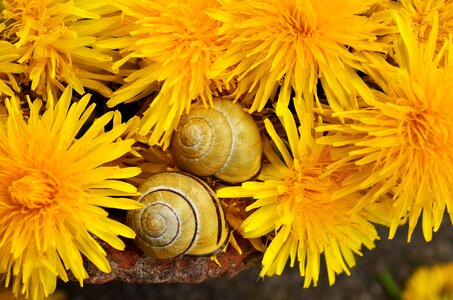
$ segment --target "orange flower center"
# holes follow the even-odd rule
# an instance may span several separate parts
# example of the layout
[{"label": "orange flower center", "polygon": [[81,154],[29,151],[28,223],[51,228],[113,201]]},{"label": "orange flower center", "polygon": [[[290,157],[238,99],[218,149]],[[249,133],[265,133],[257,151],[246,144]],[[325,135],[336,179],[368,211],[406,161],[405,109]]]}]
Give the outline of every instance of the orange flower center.
[{"label": "orange flower center", "polygon": [[58,191],[58,184],[54,178],[48,172],[39,170],[32,170],[23,176],[12,182],[9,187],[9,191],[12,201],[25,208],[32,209],[41,208],[53,202]]},{"label": "orange flower center", "polygon": [[281,26],[285,32],[289,32],[292,36],[296,36],[304,38],[309,38],[316,34],[317,30],[317,25],[315,20],[310,18],[309,14],[301,9],[296,7],[293,7],[286,12],[282,17],[281,21]]},{"label": "orange flower center", "polygon": [[405,134],[411,145],[420,148],[429,148],[433,149],[447,145],[449,141],[450,129],[451,123],[444,117],[440,114],[436,114],[430,111],[418,112],[413,112],[407,113],[403,125],[405,128]]},{"label": "orange flower center", "polygon": [[293,198],[296,203],[301,202],[305,205],[316,205],[330,200],[330,195],[333,188],[333,177],[324,177],[322,176],[325,166],[320,164],[313,166],[307,166],[297,172],[294,177],[288,178],[285,183],[288,188],[287,194],[289,198]]}]

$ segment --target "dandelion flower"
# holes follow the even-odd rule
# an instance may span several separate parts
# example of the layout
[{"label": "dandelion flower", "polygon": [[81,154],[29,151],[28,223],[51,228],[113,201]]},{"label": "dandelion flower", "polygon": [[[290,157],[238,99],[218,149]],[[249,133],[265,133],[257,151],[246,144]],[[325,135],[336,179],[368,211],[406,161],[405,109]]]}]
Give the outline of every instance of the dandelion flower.
[{"label": "dandelion flower", "polygon": [[391,220],[389,238],[393,238],[401,219],[408,218],[408,242],[421,215],[424,238],[431,241],[433,231],[438,231],[446,207],[453,218],[453,136],[451,132],[453,125],[453,91],[451,87],[453,80],[453,66],[451,62],[452,46],[451,39],[445,42],[438,54],[436,50],[437,36],[437,18],[435,18],[427,43],[420,43],[411,29],[409,20],[398,14],[397,23],[402,36],[397,44],[396,57],[399,67],[388,66],[369,72],[382,91],[375,91],[375,99],[360,109],[337,113],[336,116],[346,120],[346,124],[336,124],[323,126],[317,129],[338,133],[320,138],[317,142],[337,146],[347,145],[356,147],[343,160],[361,167],[360,171],[346,179],[344,188],[337,193],[338,197],[357,190],[371,188],[358,204],[357,210],[371,203],[380,195],[389,194],[393,197],[393,206],[389,216]]},{"label": "dandelion flower", "polygon": [[445,40],[453,31],[453,1],[449,0],[400,0],[397,7],[398,7],[400,12],[410,18],[411,27],[418,41],[425,44],[428,40],[435,18],[439,18],[438,25],[438,33],[436,47],[439,51]]},{"label": "dandelion flower", "polygon": [[330,154],[329,147],[317,145],[312,132],[313,128],[312,114],[302,113],[301,126],[297,127],[292,114],[287,109],[282,116],[282,122],[288,138],[289,149],[285,146],[285,142],[278,136],[271,122],[266,118],[265,126],[279,152],[275,152],[269,142],[264,142],[264,153],[270,163],[263,166],[258,181],[248,181],[237,187],[227,187],[218,190],[217,195],[222,198],[233,198],[252,197],[256,200],[246,208],[255,211],[241,224],[245,238],[257,238],[267,236],[271,238],[270,244],[266,248],[262,262],[263,267],[260,276],[280,275],[289,259],[292,267],[297,257],[301,276],[305,276],[304,287],[309,287],[312,282],[316,286],[319,276],[321,255],[324,255],[330,284],[335,283],[335,275],[344,272],[349,274],[349,269],[355,265],[354,253],[361,255],[362,243],[369,249],[374,248],[374,240],[378,238],[375,228],[368,220],[365,213],[349,213],[361,196],[357,193],[338,199],[332,199],[332,193],[340,188],[347,172],[343,171],[328,172],[326,168],[332,161]]},{"label": "dandelion flower", "polygon": [[430,300],[453,299],[453,263],[450,262],[427,267],[427,266],[418,268],[410,277],[406,282],[404,291],[402,293],[402,299],[405,300],[417,299],[424,300]]},{"label": "dandelion flower", "polygon": [[222,82],[216,79],[208,80],[206,74],[211,68],[213,64],[224,48],[217,31],[221,24],[207,15],[206,10],[216,6],[216,0],[184,0],[156,1],[144,0],[131,2],[123,0],[117,3],[126,16],[136,16],[139,28],[131,33],[134,44],[126,50],[130,51],[129,57],[141,58],[145,66],[125,79],[127,83],[117,91],[107,104],[112,106],[125,101],[131,101],[149,94],[149,90],[155,88],[157,82],[161,83],[160,91],[144,114],[140,126],[140,135],[146,135],[152,130],[149,140],[150,145],[163,145],[167,148],[172,131],[176,128],[182,114],[189,111],[191,104],[194,100],[199,100],[207,106],[212,104],[212,96],[219,89],[223,88]]},{"label": "dandelion flower", "polygon": [[225,77],[227,81],[234,80],[238,81],[236,98],[246,102],[253,98],[250,112],[263,109],[268,99],[274,97],[278,88],[277,114],[280,115],[288,105],[293,96],[298,104],[303,100],[311,105],[316,94],[317,82],[321,83],[328,100],[334,111],[357,107],[355,98],[357,94],[366,97],[369,93],[368,88],[357,74],[355,70],[361,70],[364,60],[355,54],[365,50],[373,55],[386,51],[386,45],[377,41],[377,33],[385,27],[379,18],[366,15],[370,7],[380,1],[370,1],[354,0],[350,1],[320,0],[301,1],[291,0],[278,1],[270,0],[259,1],[219,0],[222,5],[219,9],[211,9],[209,15],[222,22],[220,33],[225,35],[226,40],[231,41],[225,54],[218,59],[213,69],[209,74],[213,77]]},{"label": "dandelion flower", "polygon": [[40,299],[54,292],[57,276],[67,282],[67,269],[82,283],[89,276],[84,268],[82,256],[86,257],[103,272],[111,271],[105,252],[92,235],[96,236],[113,247],[122,250],[125,246],[118,235],[133,239],[135,234],[130,228],[109,218],[107,213],[102,207],[122,209],[134,209],[140,207],[137,202],[123,197],[136,194],[136,187],[119,180],[135,176],[141,171],[137,168],[122,168],[104,165],[130,151],[133,140],[116,141],[125,129],[126,123],[104,133],[104,127],[110,122],[114,113],[110,112],[96,119],[86,132],[79,132],[94,109],[94,104],[87,107],[90,97],[86,95],[70,106],[72,90],[67,88],[54,107],[53,98],[49,96],[46,111],[41,116],[42,100],[29,101],[30,114],[28,118],[22,115],[17,98],[13,97],[6,101],[8,116],[0,120],[0,217],[2,224],[0,231],[0,273],[5,273],[7,288],[10,284],[15,295],[23,294],[32,299]]},{"label": "dandelion flower", "polygon": [[6,27],[3,34],[18,48],[24,50],[17,62],[27,66],[26,75],[31,83],[31,89],[37,91],[41,96],[46,96],[48,87],[54,92],[58,90],[63,90],[65,84],[74,86],[74,90],[81,94],[85,92],[84,88],[89,88],[107,96],[111,96],[111,91],[103,82],[116,80],[112,70],[112,58],[110,54],[102,52],[94,47],[97,35],[118,23],[120,15],[115,18],[106,16],[101,18],[101,13],[108,15],[114,8],[109,9],[105,1],[97,1],[94,5],[92,1],[80,0],[65,0],[61,1],[49,0],[3,0],[4,9],[0,13],[0,19],[6,20]]}]

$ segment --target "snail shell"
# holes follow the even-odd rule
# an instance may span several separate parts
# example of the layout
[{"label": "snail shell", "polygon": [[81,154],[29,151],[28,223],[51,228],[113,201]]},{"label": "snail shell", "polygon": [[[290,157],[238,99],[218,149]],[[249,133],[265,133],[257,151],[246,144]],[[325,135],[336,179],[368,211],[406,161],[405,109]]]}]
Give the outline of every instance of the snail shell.
[{"label": "snail shell", "polygon": [[176,163],[180,169],[199,176],[208,176],[212,175],[224,181],[232,183],[242,182],[250,179],[258,173],[261,165],[262,146],[259,129],[251,115],[243,111],[241,106],[228,100],[214,99],[212,107],[196,106],[191,109],[190,113],[182,117],[176,130],[173,134],[170,146]]},{"label": "snail shell", "polygon": [[139,188],[140,195],[138,201],[144,204],[143,208],[129,212],[127,216],[127,223],[137,234],[135,242],[144,253],[159,259],[167,259],[182,255],[210,256],[223,249],[229,237],[229,231],[221,204],[212,189],[201,180],[189,174],[173,172],[164,172],[149,177]]}]

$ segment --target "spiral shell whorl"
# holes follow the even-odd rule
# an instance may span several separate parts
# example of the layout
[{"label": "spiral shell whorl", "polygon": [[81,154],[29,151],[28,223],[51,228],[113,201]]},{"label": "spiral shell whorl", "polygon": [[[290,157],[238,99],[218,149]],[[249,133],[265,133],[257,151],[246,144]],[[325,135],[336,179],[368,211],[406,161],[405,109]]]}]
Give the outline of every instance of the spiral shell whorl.
[{"label": "spiral shell whorl", "polygon": [[150,177],[138,190],[142,193],[138,200],[145,205],[142,209],[131,211],[127,217],[127,222],[137,234],[135,241],[138,247],[147,254],[160,259],[166,259],[185,254],[196,255],[211,255],[223,247],[229,235],[224,214],[221,206],[213,191],[203,182],[196,178],[187,174],[172,172],[163,172]]},{"label": "spiral shell whorl", "polygon": [[[162,239],[160,243],[157,240],[156,243],[160,246],[164,246],[172,242],[175,237],[179,234],[180,221],[178,215],[172,211],[172,210],[167,204],[158,202],[147,207],[143,214],[141,214],[141,221],[140,223],[144,233],[154,238],[162,237],[167,234],[171,239]],[[164,219],[163,215],[167,215],[168,217]]]},{"label": "spiral shell whorl", "polygon": [[[137,245],[146,253],[157,258],[169,258],[178,256],[185,253],[192,246],[196,228],[195,216],[192,209],[187,210],[188,203],[183,200],[177,199],[181,196],[173,191],[156,189],[146,191],[148,194],[139,201],[146,205],[142,211],[136,213],[136,217],[133,218],[131,226],[138,234],[136,240]],[[161,189],[166,187],[158,187]]]},{"label": "spiral shell whorl", "polygon": [[241,106],[228,100],[214,99],[212,108],[196,107],[181,119],[179,125],[172,138],[170,147],[175,160],[179,168],[186,171],[199,176],[208,176],[213,175],[222,180],[232,183],[245,181],[256,175],[260,169],[261,155],[261,142],[259,129],[251,116],[242,110]]},{"label": "spiral shell whorl", "polygon": [[[192,110],[191,114],[185,116],[181,119],[179,127],[172,140],[172,149],[179,154],[175,157],[181,169],[186,170],[190,170],[194,175],[205,176],[212,175],[220,169],[228,158],[229,152],[224,150],[231,148],[232,139],[231,137],[232,133],[228,121],[222,113],[216,110],[211,110],[207,111],[203,106]],[[225,136],[230,136],[230,138],[225,138]]]}]

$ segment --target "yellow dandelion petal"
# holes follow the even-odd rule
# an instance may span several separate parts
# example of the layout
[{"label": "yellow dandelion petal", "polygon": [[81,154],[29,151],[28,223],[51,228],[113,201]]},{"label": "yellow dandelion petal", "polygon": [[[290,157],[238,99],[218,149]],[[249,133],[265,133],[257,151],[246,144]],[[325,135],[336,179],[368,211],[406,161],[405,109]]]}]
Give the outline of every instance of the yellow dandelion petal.
[{"label": "yellow dandelion petal", "polygon": [[[362,245],[370,249],[374,247],[374,240],[378,238],[375,228],[368,220],[365,212],[351,212],[361,195],[357,193],[338,198],[333,197],[334,193],[342,188],[342,182],[350,172],[326,169],[332,161],[329,146],[323,146],[315,143],[313,115],[306,113],[299,118],[303,121],[298,128],[292,114],[287,109],[283,114],[282,123],[289,140],[287,149],[281,138],[277,135],[273,126],[268,120],[266,128],[276,146],[275,150],[271,147],[265,147],[264,153],[271,163],[263,166],[266,176],[259,175],[260,181],[245,182],[239,187],[229,187],[218,189],[217,194],[221,197],[254,197],[254,202],[246,208],[253,211],[241,225],[244,237],[249,238],[267,237],[271,240],[265,251],[262,263],[263,267],[260,276],[280,275],[288,263],[291,267],[298,261],[301,276],[304,276],[304,287],[316,285],[319,277],[321,255],[325,258],[330,285],[334,283],[336,275],[344,272],[349,274],[349,269],[355,265],[354,254],[361,255]],[[285,149],[286,155],[274,152]]]},{"label": "yellow dandelion petal", "polygon": [[262,206],[262,208],[253,212],[243,223],[241,226],[246,237],[251,239],[260,237],[264,236],[273,230],[274,230],[277,216],[271,212],[276,208],[270,205]]},{"label": "yellow dandelion petal", "polygon": [[129,152],[132,140],[118,140],[126,128],[119,124],[109,131],[105,131],[104,126],[111,121],[112,115],[102,116],[93,123],[94,129],[89,129],[76,140],[76,136],[87,119],[86,110],[92,112],[88,95],[70,106],[72,92],[68,88],[56,103],[49,96],[49,104],[42,115],[38,113],[42,104],[40,100],[29,101],[30,114],[28,118],[22,115],[18,99],[13,97],[6,101],[8,116],[0,122],[0,218],[5,226],[0,229],[0,273],[7,273],[6,285],[12,284],[13,291],[16,295],[23,294],[34,299],[41,299],[54,291],[57,277],[67,281],[66,270],[70,270],[81,284],[88,275],[83,266],[83,256],[85,256],[104,272],[109,272],[110,268],[103,249],[91,235],[96,235],[101,239],[118,249],[124,249],[124,244],[117,236],[132,238],[136,235],[131,229],[116,221],[109,219],[106,211],[100,207],[110,207],[120,209],[134,209],[140,205],[135,201],[111,196],[130,196],[136,193],[135,187],[120,180],[134,176],[141,171],[137,168],[122,168],[103,165]]},{"label": "yellow dandelion petal", "polygon": [[292,98],[291,93],[295,92],[294,101],[299,105],[305,102],[312,108],[318,80],[320,80],[330,104],[334,110],[358,107],[355,98],[357,93],[363,97],[369,97],[369,89],[355,71],[362,69],[363,58],[354,53],[359,52],[369,52],[371,56],[386,51],[387,46],[377,41],[377,36],[386,26],[382,20],[365,15],[370,7],[381,1],[334,1],[329,0],[297,1],[293,0],[277,1],[270,0],[258,1],[221,0],[222,7],[209,9],[209,16],[223,23],[220,31],[230,43],[225,53],[216,62],[209,74],[212,78],[224,78],[229,81],[237,77],[238,83],[236,98],[251,102],[251,111],[261,110],[269,99],[275,96],[277,100],[277,114],[282,115]]},{"label": "yellow dandelion petal", "polygon": [[285,163],[287,166],[292,164],[292,159],[291,155],[285,145],[283,141],[275,130],[270,120],[266,119],[264,123],[267,131],[274,142],[279,151],[283,158]]},{"label": "yellow dandelion petal", "polygon": [[100,206],[108,208],[113,208],[128,209],[128,210],[132,209],[136,209],[141,207],[141,205],[136,203],[138,202],[136,201],[132,201],[128,198],[122,198],[114,197],[116,198],[106,197],[99,197],[88,200],[88,203],[92,205]]},{"label": "yellow dandelion petal", "polygon": [[[376,75],[381,91],[374,91],[375,99],[362,109],[337,113],[336,116],[347,120],[346,124],[321,126],[317,131],[337,132],[320,138],[319,143],[340,146],[354,147],[341,163],[346,164],[354,163],[360,167],[360,174],[351,174],[345,181],[345,187],[337,193],[342,195],[362,189],[368,189],[357,205],[357,209],[370,204],[383,195],[390,194],[393,199],[393,206],[390,212],[390,238],[393,237],[402,220],[408,218],[408,241],[420,217],[422,219],[422,228],[425,239],[429,241],[440,226],[445,208],[451,213],[453,206],[452,192],[453,180],[453,137],[450,132],[453,127],[453,111],[448,107],[453,107],[453,97],[451,86],[453,75],[453,66],[446,58],[447,64],[442,64],[439,55],[448,56],[451,51],[451,43],[445,43],[446,47],[441,51],[435,51],[436,39],[430,38],[428,44],[420,42],[410,27],[410,20],[403,15],[399,15],[396,20],[402,35],[396,49],[398,67],[386,66],[379,70],[369,70],[372,77]],[[381,77],[377,74],[385,69],[391,70],[389,77]],[[437,18],[434,18],[431,35],[437,34]]]},{"label": "yellow dandelion petal", "polygon": [[[14,74],[19,74],[25,72],[25,67],[17,63],[17,59],[20,57],[23,52],[21,49],[17,49],[15,46],[8,42],[0,39],[0,96],[3,94],[10,96],[19,91],[19,87],[17,82],[13,75]],[[2,32],[5,26],[6,25],[0,22],[0,36],[4,34]]]}]

